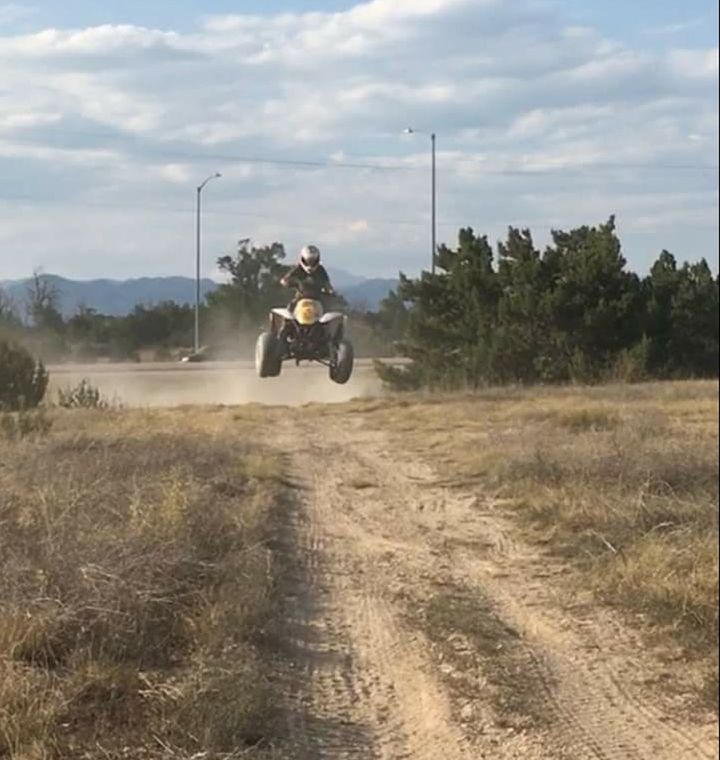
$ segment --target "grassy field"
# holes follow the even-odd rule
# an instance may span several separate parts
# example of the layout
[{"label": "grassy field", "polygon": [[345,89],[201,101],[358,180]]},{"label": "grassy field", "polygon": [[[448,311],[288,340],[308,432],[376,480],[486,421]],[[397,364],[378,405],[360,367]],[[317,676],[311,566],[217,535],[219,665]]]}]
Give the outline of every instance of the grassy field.
[{"label": "grassy field", "polygon": [[469,395],[397,398],[392,401],[359,401],[347,408],[364,415],[370,424],[392,431],[398,445],[433,463],[449,487],[472,489],[502,505],[525,526],[527,538],[547,545],[575,566],[575,589],[592,589],[598,599],[633,614],[636,620],[649,623],[648,630],[680,645],[686,658],[700,669],[706,697],[717,700],[718,571],[718,385],[712,381],[575,388],[496,389]]},{"label": "grassy field", "polygon": [[184,758],[203,750],[213,757],[235,756],[257,740],[268,700],[254,638],[269,614],[272,568],[265,542],[269,514],[276,497],[278,470],[256,441],[257,410],[111,411],[49,411],[39,425],[28,424],[22,439],[6,417],[0,433],[0,757],[16,760],[51,760],[55,758]]},{"label": "grassy field", "polygon": [[[348,416],[361,415],[364,427],[388,433],[404,457],[407,451],[432,464],[442,487],[476,493],[515,520],[522,538],[544,545],[574,568],[566,593],[594,597],[623,611],[659,642],[673,644],[707,698],[717,698],[718,576],[718,384],[690,382],[577,388],[496,389],[467,395],[390,397],[280,412],[259,406],[184,408],[168,410],[49,410],[24,416],[0,415],[0,759],[19,760],[82,758],[172,760],[246,757],[260,739],[271,737],[274,695],[267,658],[268,637],[282,622],[274,613],[280,568],[270,549],[288,490],[281,457],[263,446],[284,441],[267,433],[280,416],[323,413],[328,425],[349,423]],[[482,600],[459,591],[427,606],[428,621],[439,630],[449,627],[478,637],[480,650],[504,635]],[[503,661],[492,648],[483,667],[504,683],[515,677],[518,694],[528,692],[526,671],[512,670],[514,650]]]}]

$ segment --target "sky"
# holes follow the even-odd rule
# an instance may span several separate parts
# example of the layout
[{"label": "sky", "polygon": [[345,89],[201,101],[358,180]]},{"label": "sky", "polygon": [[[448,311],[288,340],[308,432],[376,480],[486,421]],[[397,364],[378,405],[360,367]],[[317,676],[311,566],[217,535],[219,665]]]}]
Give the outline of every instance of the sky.
[{"label": "sky", "polygon": [[416,274],[430,263],[430,131],[437,132],[438,240],[452,245],[461,226],[471,226],[495,242],[512,226],[530,227],[540,248],[550,241],[551,229],[601,223],[614,213],[630,269],[644,273],[664,247],[682,261],[704,257],[718,270],[718,4],[704,0],[583,0],[308,0],[211,0],[35,1],[0,2],[0,281],[27,276],[35,269],[80,279],[194,274],[196,187],[211,173],[223,173],[202,192],[203,275],[214,276],[217,256],[232,252],[238,239],[285,243],[291,256],[306,242],[319,244],[326,264],[369,277]]}]

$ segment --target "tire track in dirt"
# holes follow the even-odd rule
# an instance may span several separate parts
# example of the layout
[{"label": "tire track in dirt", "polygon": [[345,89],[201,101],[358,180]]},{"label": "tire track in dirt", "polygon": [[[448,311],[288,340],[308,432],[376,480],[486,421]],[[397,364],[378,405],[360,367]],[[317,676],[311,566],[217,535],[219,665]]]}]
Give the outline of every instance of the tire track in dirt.
[{"label": "tire track in dirt", "polygon": [[281,757],[302,759],[319,758],[375,758],[371,728],[361,716],[354,716],[353,711],[358,699],[359,681],[352,652],[326,599],[325,572],[320,563],[325,543],[316,533],[300,505],[291,504],[288,508],[282,532],[275,547],[282,587],[280,612],[282,628],[272,646],[280,655],[274,678],[276,691],[282,700],[275,730],[279,737],[278,748]]},{"label": "tire track in dirt", "polygon": [[284,516],[274,549],[281,567],[280,613],[283,620],[273,647],[280,655],[276,664],[275,689],[282,696],[277,722],[279,738],[274,747],[279,757],[297,760],[403,760],[467,760],[475,757],[461,731],[451,722],[449,701],[440,682],[433,675],[427,646],[418,633],[411,637],[400,622],[380,576],[369,565],[351,515],[351,505],[340,503],[334,470],[341,467],[335,447],[325,444],[297,450],[298,435],[305,441],[323,439],[287,421],[280,428],[278,447],[289,454],[289,476],[298,486],[297,495]]},{"label": "tire track in dirt", "polygon": [[[327,441],[321,450],[304,460],[301,466],[315,473],[313,500],[317,523],[342,536],[346,557],[334,559],[347,568],[346,585],[336,585],[336,603],[353,629],[353,645],[362,668],[380,669],[394,687],[407,681],[407,669],[414,671],[401,644],[408,631],[398,626],[392,599],[414,597],[451,583],[473,590],[491,601],[492,615],[519,635],[527,683],[532,685],[548,724],[511,736],[493,728],[474,738],[473,748],[458,757],[533,758],[571,758],[575,760],[690,760],[719,757],[713,726],[684,724],[682,719],[637,686],[653,663],[643,652],[638,637],[597,615],[578,619],[553,596],[551,577],[563,567],[513,538],[513,526],[489,505],[481,512],[473,495],[435,485],[432,472],[390,450],[384,436],[365,431],[355,418],[343,418],[341,424],[309,426],[304,437]],[[393,730],[404,731],[409,754],[400,755],[398,748],[380,757],[449,757],[446,744],[468,747],[468,738],[458,740],[445,707],[442,716],[422,713],[417,692],[428,685],[417,681],[412,694],[398,694],[389,708],[396,717]],[[411,742],[412,737],[426,737],[422,723],[434,718],[454,738],[435,743],[427,754],[422,741]],[[475,707],[486,725],[494,720],[480,689]],[[419,669],[427,677],[427,655]],[[373,683],[375,687],[387,686],[387,680]],[[364,617],[356,612],[370,606]],[[419,648],[428,650],[426,639]]]}]

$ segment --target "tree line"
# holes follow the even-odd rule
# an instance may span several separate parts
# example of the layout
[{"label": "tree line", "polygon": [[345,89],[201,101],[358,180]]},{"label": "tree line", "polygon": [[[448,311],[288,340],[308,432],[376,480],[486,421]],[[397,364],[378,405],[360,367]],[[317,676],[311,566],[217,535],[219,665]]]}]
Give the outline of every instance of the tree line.
[{"label": "tree line", "polygon": [[472,228],[460,229],[456,248],[442,246],[437,253],[437,272],[412,279],[401,275],[400,286],[383,304],[377,319],[397,337],[398,352],[412,361],[408,368],[377,367],[385,381],[398,388],[439,387],[447,388],[472,387],[490,383],[591,382],[608,379],[641,379],[651,377],[716,377],[718,373],[718,281],[705,260],[680,266],[670,252],[663,250],[645,278],[628,270],[613,217],[596,227],[583,226],[569,231],[552,231],[552,243],[540,252],[528,229],[509,228],[507,238],[493,249],[486,236],[477,235]]},{"label": "tree line", "polygon": [[[118,361],[139,360],[144,352],[156,359],[168,360],[190,351],[194,341],[194,306],[167,301],[153,305],[138,305],[126,316],[111,316],[81,305],[70,318],[64,318],[60,310],[60,295],[41,274],[35,273],[30,281],[23,304],[12,303],[0,292],[0,336],[21,343],[46,362],[108,359]],[[201,340],[208,357],[229,358],[251,358],[259,329],[264,323],[271,308],[286,304],[292,295],[278,281],[291,268],[285,263],[286,253],[281,242],[257,248],[242,241],[232,255],[224,255],[218,259],[218,267],[228,280],[207,296],[200,308]],[[357,310],[351,311],[354,334],[359,349],[366,355],[388,356],[393,349],[390,339],[374,327],[372,316]],[[348,305],[340,297],[338,305],[347,309]]]},{"label": "tree line", "polygon": [[[358,354],[378,357],[400,355],[411,361],[400,369],[377,364],[380,377],[395,388],[443,387],[473,387],[493,383],[577,382],[654,377],[715,377],[718,373],[718,281],[705,260],[679,265],[672,253],[663,250],[644,278],[628,270],[612,216],[605,224],[552,231],[552,242],[540,251],[528,229],[509,228],[506,239],[494,246],[470,227],[460,230],[456,247],[439,247],[436,274],[425,272],[415,279],[400,274],[399,288],[389,294],[375,313],[351,313],[351,330]],[[58,295],[36,274],[28,290],[25,320],[0,296],[0,336],[14,337],[45,360],[108,358],[118,360],[137,358],[143,349],[153,348],[156,358],[172,358],[178,348],[193,346],[194,307],[168,302],[152,306],[138,306],[125,317],[111,317],[83,307],[67,320],[58,311]],[[234,253],[217,259],[228,280],[207,297],[201,308],[202,340],[217,357],[248,358],[269,310],[290,300],[279,280],[288,268],[283,244],[255,247],[241,242]]]}]

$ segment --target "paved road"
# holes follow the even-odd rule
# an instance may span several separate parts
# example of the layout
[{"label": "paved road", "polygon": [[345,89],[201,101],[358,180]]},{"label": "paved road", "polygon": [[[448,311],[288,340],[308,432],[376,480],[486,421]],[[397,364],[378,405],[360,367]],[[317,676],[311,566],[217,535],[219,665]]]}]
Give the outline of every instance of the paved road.
[{"label": "paved road", "polygon": [[[49,366],[50,371],[55,374],[74,375],[85,373],[90,373],[94,375],[128,373],[134,374],[147,373],[168,372],[172,373],[197,371],[202,373],[213,372],[245,371],[254,370],[254,361],[241,360],[243,361],[219,361],[194,363],[184,362],[146,362],[142,363],[128,362],[109,363],[105,362],[84,364],[80,363],[57,364]],[[373,360],[357,358],[355,362],[355,367],[362,370],[372,369]],[[315,369],[325,372],[322,367],[305,364],[298,369],[305,370]],[[396,364],[402,364],[406,360],[400,359],[384,360]],[[284,366],[284,371],[296,368],[291,364],[287,362]]]},{"label": "paved road", "polygon": [[353,377],[347,385],[339,386],[329,380],[326,369],[320,366],[304,365],[299,368],[286,363],[280,378],[260,380],[256,375],[253,364],[245,361],[241,362],[114,364],[71,364],[50,366],[50,398],[54,400],[58,389],[72,387],[84,379],[99,388],[104,397],[132,406],[175,406],[187,404],[231,404],[252,403],[299,405],[312,402],[340,402],[358,397],[376,395],[383,391],[372,368],[372,360],[358,360]]}]

